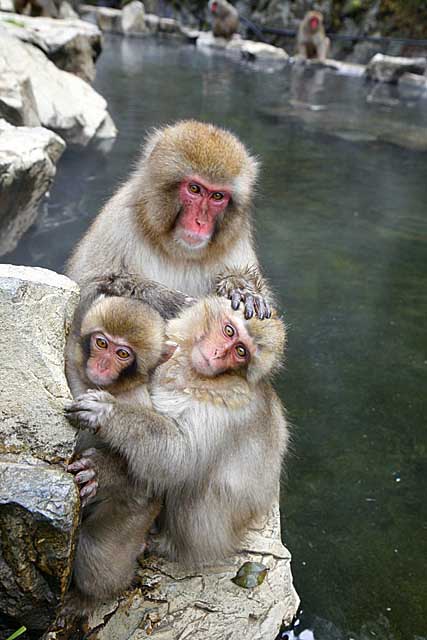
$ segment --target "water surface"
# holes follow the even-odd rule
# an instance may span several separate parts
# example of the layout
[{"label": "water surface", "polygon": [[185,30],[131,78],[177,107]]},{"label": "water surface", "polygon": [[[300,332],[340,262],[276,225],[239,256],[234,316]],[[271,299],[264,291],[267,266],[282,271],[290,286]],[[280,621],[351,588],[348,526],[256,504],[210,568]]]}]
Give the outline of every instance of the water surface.
[{"label": "water surface", "polygon": [[188,46],[109,38],[98,64],[96,87],[107,99],[120,134],[111,152],[106,155],[90,149],[63,155],[49,202],[42,207],[38,218],[14,251],[0,260],[61,270],[72,246],[129,171],[146,129],[185,117],[194,117],[232,128],[262,160],[263,168],[255,215],[258,247],[265,270],[274,285],[289,328],[289,346],[286,368],[277,383],[293,427],[293,452],[287,463],[282,496],[283,536],[293,555],[293,573],[304,611],[300,624],[286,635],[303,640],[422,640],[427,637],[427,513],[425,491],[427,466],[424,424],[427,357],[425,331],[427,303],[426,250],[427,154],[414,150],[414,137],[420,141],[427,130],[427,102],[414,90],[370,87],[357,79],[338,77],[329,72],[261,72],[217,55],[203,54]]}]

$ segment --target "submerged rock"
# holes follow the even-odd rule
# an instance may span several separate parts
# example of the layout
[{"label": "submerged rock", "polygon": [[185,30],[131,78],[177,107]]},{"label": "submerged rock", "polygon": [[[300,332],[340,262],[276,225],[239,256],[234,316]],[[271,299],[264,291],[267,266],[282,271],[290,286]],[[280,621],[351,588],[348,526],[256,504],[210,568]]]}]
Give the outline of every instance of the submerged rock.
[{"label": "submerged rock", "polygon": [[65,148],[65,144],[61,138],[49,130],[39,127],[32,128],[11,126],[4,120],[0,120],[0,256],[12,251],[16,246],[21,236],[35,220],[39,203],[47,191],[56,173],[56,165]]},{"label": "submerged rock", "polygon": [[[10,87],[30,85],[34,99],[34,110],[41,124],[59,134],[67,143],[85,145],[91,141],[115,137],[117,132],[113,122],[107,111],[107,102],[90,85],[73,74],[58,69],[45,55],[41,50],[32,45],[23,42],[3,31],[0,38],[0,68],[9,69],[7,79]],[[29,125],[34,123],[25,121],[26,110],[21,109],[22,124]],[[0,96],[0,104],[7,90],[4,86]],[[8,115],[3,112],[3,118]]]},{"label": "submerged rock", "polygon": [[96,26],[78,19],[70,20],[64,20],[41,17],[35,18],[23,15],[13,14],[0,14],[0,23],[7,29],[8,33],[23,41],[34,45],[42,51],[61,69],[75,74],[88,82],[93,82],[95,75],[95,62],[102,49],[102,34]]},{"label": "submerged rock", "polygon": [[12,628],[16,629],[23,624],[29,629],[42,631],[54,619],[56,606],[65,590],[70,576],[72,555],[79,511],[79,500],[73,477],[55,463],[68,460],[74,449],[75,431],[63,417],[63,404],[70,396],[64,373],[64,342],[78,298],[78,288],[71,280],[44,269],[0,265],[0,346],[4,356],[0,368],[0,619],[7,617]]},{"label": "submerged rock", "polygon": [[375,81],[396,84],[403,75],[408,72],[415,74],[424,75],[427,69],[427,58],[408,58],[385,55],[378,53],[371,59],[366,68],[366,76],[370,79]]}]

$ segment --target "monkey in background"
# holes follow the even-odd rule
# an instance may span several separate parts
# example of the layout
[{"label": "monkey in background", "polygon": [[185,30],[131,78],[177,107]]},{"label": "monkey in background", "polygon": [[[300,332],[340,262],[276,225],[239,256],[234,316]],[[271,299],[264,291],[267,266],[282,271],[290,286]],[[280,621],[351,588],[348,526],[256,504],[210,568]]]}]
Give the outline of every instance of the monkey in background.
[{"label": "monkey in background", "polygon": [[[225,130],[210,124],[189,120],[158,129],[147,138],[139,161],[130,178],[107,203],[76,248],[68,264],[67,275],[79,283],[84,297],[86,280],[92,281],[111,271],[129,271],[142,279],[147,278],[191,296],[200,297],[213,292],[231,299],[233,308],[243,303],[247,317],[267,318],[270,314],[271,294],[261,274],[253,245],[250,212],[258,164],[237,137]],[[163,295],[160,289],[158,299]]]},{"label": "monkey in background", "polygon": [[[161,499],[151,495],[148,489],[134,483],[129,477],[126,460],[119,454],[112,451],[96,439],[89,443],[86,437],[79,437],[78,448],[82,456],[68,465],[68,470],[75,475],[84,509],[76,550],[73,571],[73,587],[68,595],[65,611],[77,611],[94,608],[100,601],[114,597],[129,587],[134,576],[138,557],[143,550],[147,534],[161,508]],[[120,403],[142,404],[152,407],[147,387],[149,374],[160,361],[165,351],[165,323],[157,312],[136,299],[99,296],[82,315],[79,335],[73,334],[67,343],[66,372],[72,393],[76,395],[91,388],[108,390]],[[116,526],[117,521],[122,523],[120,530]],[[85,449],[90,444],[97,448]]]},{"label": "monkey in background", "polygon": [[[159,531],[154,549],[161,554],[190,566],[217,561],[238,550],[251,523],[267,513],[278,492],[282,456],[286,449],[288,436],[286,423],[279,400],[270,383],[270,377],[280,362],[285,341],[285,328],[277,317],[261,322],[258,318],[246,319],[242,309],[233,311],[226,300],[208,296],[167,323],[166,335],[173,352],[170,358],[155,370],[150,386],[151,407],[133,403],[124,403],[105,391],[90,391],[76,399],[68,408],[67,415],[82,428],[95,432],[100,439],[125,459],[131,482],[163,501]],[[116,530],[118,540],[131,534],[121,518],[110,523]],[[115,553],[112,549],[109,571],[114,571],[116,566]]]},{"label": "monkey in background", "polygon": [[234,6],[225,0],[210,0],[208,7],[213,17],[213,23],[212,30],[215,37],[221,37],[229,39],[237,32],[239,24],[239,18],[238,13]]},{"label": "monkey in background", "polygon": [[323,21],[323,15],[317,11],[309,11],[300,23],[297,36],[297,54],[306,59],[316,59],[323,62],[326,60],[330,46],[330,39],[326,36]]}]

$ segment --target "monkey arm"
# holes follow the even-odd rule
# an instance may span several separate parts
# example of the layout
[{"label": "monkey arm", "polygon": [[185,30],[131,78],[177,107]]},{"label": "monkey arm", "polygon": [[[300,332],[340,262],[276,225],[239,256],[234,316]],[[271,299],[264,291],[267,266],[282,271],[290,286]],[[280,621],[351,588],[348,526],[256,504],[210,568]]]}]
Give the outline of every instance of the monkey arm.
[{"label": "monkey arm", "polygon": [[184,308],[190,306],[196,302],[195,299],[179,291],[172,290],[161,284],[152,280],[146,279],[134,274],[123,272],[118,273],[111,273],[82,283],[81,287],[86,296],[90,296],[91,299],[100,295],[124,297],[137,299],[146,303],[160,314],[166,320],[175,317]]},{"label": "monkey arm", "polygon": [[245,317],[249,320],[254,314],[260,319],[271,318],[271,306],[273,302],[273,297],[266,282],[259,269],[256,265],[248,265],[244,267],[231,267],[219,274],[216,279],[216,291],[218,295],[230,298],[232,309],[238,309],[242,301],[245,307]]},{"label": "monkey arm", "polygon": [[95,432],[99,438],[126,460],[130,471],[134,478],[152,482],[161,492],[180,481],[190,477],[195,478],[197,469],[204,466],[199,462],[203,453],[176,421],[144,406],[134,406],[119,402],[109,393],[102,391],[89,391],[79,397],[66,408],[66,416],[81,428]]}]

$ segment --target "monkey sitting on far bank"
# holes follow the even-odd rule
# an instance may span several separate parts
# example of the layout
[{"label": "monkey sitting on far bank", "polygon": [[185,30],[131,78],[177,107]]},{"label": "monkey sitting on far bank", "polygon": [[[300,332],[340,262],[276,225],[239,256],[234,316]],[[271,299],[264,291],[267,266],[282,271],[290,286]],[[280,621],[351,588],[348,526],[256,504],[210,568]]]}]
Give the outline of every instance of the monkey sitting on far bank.
[{"label": "monkey sitting on far bank", "polygon": [[300,23],[297,36],[297,54],[306,59],[317,59],[323,62],[326,60],[330,46],[330,39],[326,36],[323,21],[323,17],[321,13],[317,11],[309,11]]},{"label": "monkey sitting on far bank", "polygon": [[[127,462],[129,481],[163,502],[155,550],[161,554],[190,566],[218,561],[239,549],[248,529],[254,521],[267,513],[278,494],[281,461],[287,445],[287,426],[280,402],[270,383],[271,375],[280,363],[285,341],[285,328],[277,317],[262,321],[257,318],[245,319],[244,310],[232,310],[225,298],[207,297],[167,323],[166,336],[175,349],[170,358],[155,370],[150,386],[152,408],[138,403],[123,403],[106,391],[90,391],[77,398],[67,409],[68,417],[82,428],[95,432],[100,439]],[[109,524],[115,530],[118,543],[131,534],[127,522],[117,517]],[[118,563],[110,562],[109,571],[114,572]]]},{"label": "monkey sitting on far bank", "polygon": [[[94,608],[100,601],[114,597],[129,587],[134,576],[138,557],[143,550],[147,533],[161,509],[161,497],[151,495],[149,489],[130,480],[125,457],[104,446],[107,451],[102,451],[102,442],[92,436],[93,441],[88,442],[87,433],[79,437],[77,449],[82,455],[68,466],[80,488],[83,510],[73,569],[73,586],[68,599],[70,611]],[[101,296],[94,301],[82,315],[79,335],[72,335],[67,346],[67,377],[73,394],[84,393],[88,388],[107,389],[119,403],[143,404],[152,407],[147,387],[149,374],[159,362],[164,352],[165,323],[158,313],[137,299]],[[90,444],[97,448],[86,449]]]},{"label": "monkey sitting on far bank", "polygon": [[225,0],[210,0],[208,7],[213,17],[213,21],[212,30],[215,37],[221,37],[229,39],[237,32],[239,24],[239,18],[238,13],[234,6]]}]

